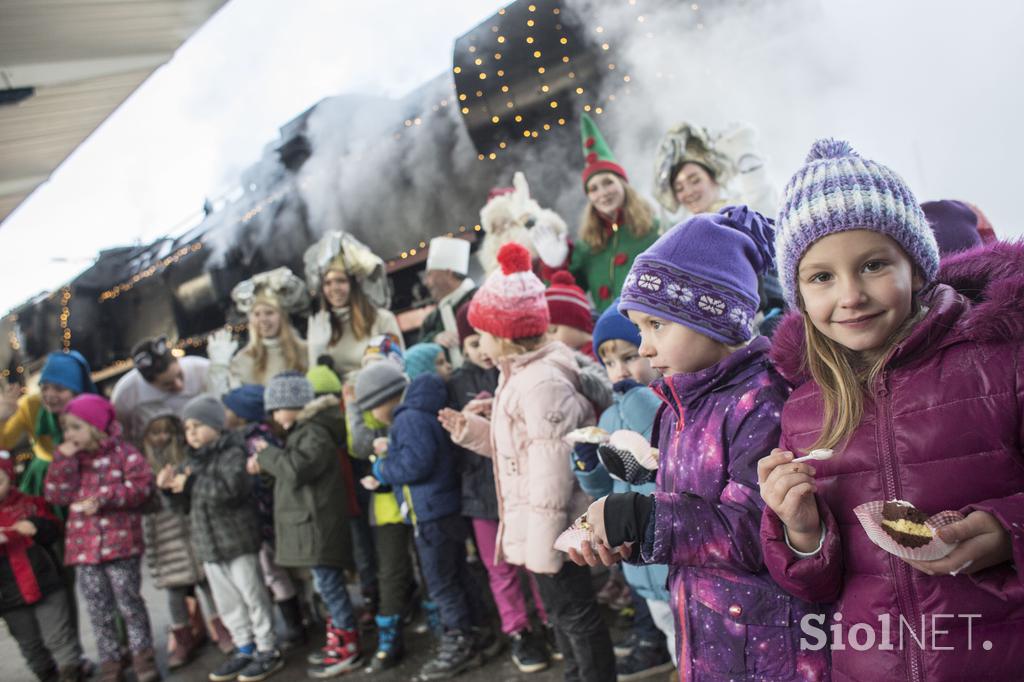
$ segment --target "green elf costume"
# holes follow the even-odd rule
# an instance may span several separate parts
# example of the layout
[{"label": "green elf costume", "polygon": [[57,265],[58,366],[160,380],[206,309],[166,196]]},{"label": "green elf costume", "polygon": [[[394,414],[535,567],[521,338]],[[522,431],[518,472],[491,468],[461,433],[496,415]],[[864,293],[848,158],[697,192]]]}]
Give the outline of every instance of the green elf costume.
[{"label": "green elf costume", "polygon": [[[571,251],[566,263],[554,267],[544,264],[541,275],[544,280],[549,281],[555,272],[561,269],[568,269],[574,276],[578,285],[590,294],[598,313],[603,312],[619,294],[635,257],[644,251],[656,241],[659,235],[657,219],[645,235],[639,237],[623,219],[623,211],[620,207],[617,217],[610,219],[598,214],[609,237],[606,247],[596,250],[580,238],[571,245]],[[586,114],[581,114],[581,134],[585,166],[582,173],[583,188],[593,175],[604,172],[611,172],[628,183],[626,172],[616,161],[611,150],[593,120]]]}]

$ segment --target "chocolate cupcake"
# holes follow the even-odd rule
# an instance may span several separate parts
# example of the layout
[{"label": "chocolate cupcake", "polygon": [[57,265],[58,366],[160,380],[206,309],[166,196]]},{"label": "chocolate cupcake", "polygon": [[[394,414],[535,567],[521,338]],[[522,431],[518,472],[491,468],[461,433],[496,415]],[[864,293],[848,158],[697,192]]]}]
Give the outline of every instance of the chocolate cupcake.
[{"label": "chocolate cupcake", "polygon": [[902,547],[917,548],[928,544],[934,537],[933,531],[927,524],[929,516],[908,502],[895,500],[883,503],[881,528]]}]

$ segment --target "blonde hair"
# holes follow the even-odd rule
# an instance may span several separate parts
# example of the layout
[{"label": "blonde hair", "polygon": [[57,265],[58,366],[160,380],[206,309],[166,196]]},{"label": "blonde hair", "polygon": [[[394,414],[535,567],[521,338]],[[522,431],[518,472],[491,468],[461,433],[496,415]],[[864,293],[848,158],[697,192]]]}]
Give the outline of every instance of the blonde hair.
[{"label": "blonde hair", "polygon": [[547,343],[548,339],[546,334],[536,336],[526,337],[515,339],[508,339],[501,337],[492,335],[499,345],[500,351],[500,357],[504,357],[524,354],[538,349]]},{"label": "blonde hair", "polygon": [[[305,373],[307,369],[307,362],[306,353],[302,352],[298,342],[298,335],[291,323],[286,313],[277,306],[273,306],[280,316],[281,323],[278,337],[286,366],[289,370],[293,370]],[[258,375],[262,376],[266,371],[269,359],[269,354],[267,348],[259,332],[258,325],[249,324],[249,342],[242,352],[253,358],[254,366]],[[259,305],[271,305],[262,301]]]},{"label": "blonde hair", "polygon": [[[644,237],[654,229],[654,213],[648,202],[636,192],[626,180],[616,175],[615,177],[622,183],[625,194],[622,210],[624,223],[629,231],[636,237]],[[582,215],[579,236],[595,253],[603,250],[608,244],[609,238],[606,232],[602,218],[592,204],[588,201]]]},{"label": "blonde hair", "polygon": [[820,390],[823,404],[822,430],[817,440],[810,449],[842,447],[860,424],[863,414],[865,399],[872,394],[875,382],[885,366],[891,348],[906,336],[922,315],[915,298],[914,307],[910,316],[896,329],[879,350],[868,354],[857,354],[831,339],[815,328],[805,310],[801,309],[803,319],[806,352],[804,363]]},{"label": "blonde hair", "polygon": [[603,361],[610,355],[627,351],[631,348],[637,350],[640,348],[633,343],[620,339],[608,339],[598,347],[598,354]]},{"label": "blonde hair", "polygon": [[[153,419],[146,425],[143,435],[143,451],[153,471],[157,472],[166,465],[176,467],[184,462],[187,457],[184,429],[180,419],[172,415],[165,415]],[[148,443],[147,435],[152,427],[159,422],[166,422],[170,428],[171,436],[170,443],[159,452]]]},{"label": "blonde hair", "polygon": [[87,452],[91,452],[99,449],[105,440],[111,438],[111,435],[99,429],[92,424],[85,420],[72,414],[65,413],[61,415],[61,419],[65,420],[70,418],[75,419],[82,423],[85,427],[90,436],[90,441],[83,450]]}]

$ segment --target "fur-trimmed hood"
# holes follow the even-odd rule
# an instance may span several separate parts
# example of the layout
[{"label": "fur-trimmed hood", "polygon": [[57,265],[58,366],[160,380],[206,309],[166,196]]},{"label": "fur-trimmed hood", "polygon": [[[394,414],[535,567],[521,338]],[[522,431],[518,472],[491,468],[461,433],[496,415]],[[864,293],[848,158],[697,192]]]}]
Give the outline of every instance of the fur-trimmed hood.
[{"label": "fur-trimmed hood", "polygon": [[297,417],[297,422],[309,421],[320,412],[329,409],[340,410],[340,399],[331,393],[318,397],[304,406]]},{"label": "fur-trimmed hood", "polygon": [[[997,242],[952,255],[942,260],[935,284],[922,297],[929,310],[928,314],[913,332],[908,340],[928,341],[941,347],[960,342],[995,343],[1024,339],[1024,241]],[[805,363],[804,326],[802,315],[791,310],[773,333],[771,358],[779,372],[792,384],[799,385],[809,380],[810,375]]]}]

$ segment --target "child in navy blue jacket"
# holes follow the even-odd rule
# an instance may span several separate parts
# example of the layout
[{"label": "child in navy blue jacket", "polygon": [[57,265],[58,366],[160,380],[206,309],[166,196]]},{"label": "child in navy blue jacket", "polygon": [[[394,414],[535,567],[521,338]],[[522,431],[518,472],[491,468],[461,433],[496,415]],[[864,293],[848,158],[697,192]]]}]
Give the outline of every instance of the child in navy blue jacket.
[{"label": "child in navy blue jacket", "polygon": [[382,484],[394,486],[415,526],[415,543],[430,597],[438,606],[444,631],[437,657],[425,664],[420,674],[420,680],[446,679],[481,663],[484,635],[475,628],[480,612],[466,563],[467,524],[461,514],[461,485],[453,446],[437,418],[438,412],[447,405],[447,390],[443,379],[431,371],[415,376],[403,395],[398,394],[377,405],[364,398],[374,395],[370,384],[395,385],[386,374],[402,374],[392,363],[377,363],[363,370],[357,378],[356,395],[362,409],[370,409],[377,420],[390,425],[385,457],[377,458],[373,465],[373,478]]}]

